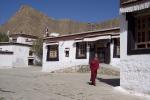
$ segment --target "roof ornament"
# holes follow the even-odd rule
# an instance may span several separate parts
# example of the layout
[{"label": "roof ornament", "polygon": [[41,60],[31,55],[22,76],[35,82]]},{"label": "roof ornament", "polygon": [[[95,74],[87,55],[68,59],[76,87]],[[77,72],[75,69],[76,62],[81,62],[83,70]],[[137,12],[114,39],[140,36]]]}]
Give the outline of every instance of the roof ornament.
[{"label": "roof ornament", "polygon": [[46,27],[45,32],[45,33],[44,37],[48,37],[49,36],[48,27]]}]

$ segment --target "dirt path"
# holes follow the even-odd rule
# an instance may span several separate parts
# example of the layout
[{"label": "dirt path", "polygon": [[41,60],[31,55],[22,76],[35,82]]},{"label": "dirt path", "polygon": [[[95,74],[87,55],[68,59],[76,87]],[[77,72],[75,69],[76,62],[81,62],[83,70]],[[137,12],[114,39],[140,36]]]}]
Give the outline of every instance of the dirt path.
[{"label": "dirt path", "polygon": [[43,73],[41,72],[41,68],[37,67],[32,67],[30,68],[22,68],[6,69],[0,70],[0,99],[1,97],[6,98],[2,100],[146,100],[146,98],[132,96],[130,95],[124,94],[115,90],[113,86],[117,86],[119,82],[118,78],[110,76],[104,76],[98,75],[97,86],[92,86],[88,85],[89,78],[89,74],[75,73]]}]

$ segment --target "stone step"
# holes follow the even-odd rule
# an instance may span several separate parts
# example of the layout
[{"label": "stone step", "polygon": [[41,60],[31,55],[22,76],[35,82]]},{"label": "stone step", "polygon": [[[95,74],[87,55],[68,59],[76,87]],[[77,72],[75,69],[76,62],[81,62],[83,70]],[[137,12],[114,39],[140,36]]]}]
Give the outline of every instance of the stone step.
[{"label": "stone step", "polygon": [[[55,73],[78,73],[76,72],[81,73],[89,73],[90,71],[89,65],[78,65],[80,66],[76,66],[62,69],[54,71],[52,72]],[[101,64],[101,66],[98,70],[98,74],[108,75],[119,76],[120,76],[120,72],[119,68],[117,68],[107,64]]]}]

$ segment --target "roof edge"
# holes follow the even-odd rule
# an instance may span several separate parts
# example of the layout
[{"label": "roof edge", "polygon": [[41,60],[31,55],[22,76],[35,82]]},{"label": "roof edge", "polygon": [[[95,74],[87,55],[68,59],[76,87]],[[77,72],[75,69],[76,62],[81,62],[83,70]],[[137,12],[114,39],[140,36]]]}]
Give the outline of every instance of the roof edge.
[{"label": "roof edge", "polygon": [[19,36],[32,38],[36,39],[40,38],[38,36],[26,34],[21,34],[17,33],[15,34],[11,34],[8,36],[13,37],[19,37]]},{"label": "roof edge", "polygon": [[44,40],[52,38],[56,38],[60,37],[58,38],[62,37],[73,36],[77,35],[90,33],[97,32],[102,32],[114,30],[120,30],[120,27],[115,27],[113,28],[108,28],[99,30],[89,31],[77,33],[67,34],[69,35],[63,35],[56,37],[48,37],[44,38]]}]

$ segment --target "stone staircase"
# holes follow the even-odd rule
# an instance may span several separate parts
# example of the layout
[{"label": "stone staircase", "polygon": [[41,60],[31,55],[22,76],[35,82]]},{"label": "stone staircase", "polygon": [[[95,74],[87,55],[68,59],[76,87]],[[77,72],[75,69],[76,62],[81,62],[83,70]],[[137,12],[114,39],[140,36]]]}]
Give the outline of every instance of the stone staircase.
[{"label": "stone staircase", "polygon": [[[52,72],[55,73],[89,73],[90,71],[89,65],[79,65],[77,66],[71,67],[58,70]],[[98,74],[108,75],[119,76],[120,74],[120,69],[112,66],[108,64],[101,64],[101,66],[99,70],[98,69]]]}]

